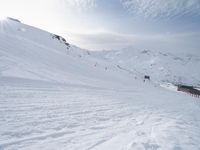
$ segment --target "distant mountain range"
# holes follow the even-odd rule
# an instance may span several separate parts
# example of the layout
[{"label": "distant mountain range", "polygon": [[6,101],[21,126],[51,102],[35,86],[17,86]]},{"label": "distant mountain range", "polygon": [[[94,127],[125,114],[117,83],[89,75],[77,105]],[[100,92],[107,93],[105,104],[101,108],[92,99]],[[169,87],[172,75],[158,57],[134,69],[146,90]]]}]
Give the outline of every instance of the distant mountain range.
[{"label": "distant mountain range", "polygon": [[102,59],[109,62],[117,65],[118,67],[127,71],[134,75],[135,77],[142,78],[146,75],[149,75],[154,82],[159,83],[167,82],[175,84],[186,84],[191,85],[200,86],[200,56],[189,54],[185,54],[167,53],[148,50],[137,50],[132,48],[128,48],[126,49],[114,51],[106,51],[94,52],[95,55],[100,59]]}]

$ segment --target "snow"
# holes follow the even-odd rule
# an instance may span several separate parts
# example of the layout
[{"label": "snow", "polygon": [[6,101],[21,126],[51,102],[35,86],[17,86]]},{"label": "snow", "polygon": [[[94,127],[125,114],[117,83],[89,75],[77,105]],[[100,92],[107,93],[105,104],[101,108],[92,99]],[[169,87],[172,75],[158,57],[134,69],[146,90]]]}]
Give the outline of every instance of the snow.
[{"label": "snow", "polygon": [[171,83],[162,83],[160,86],[169,90],[176,92],[178,92],[177,89],[178,87]]},{"label": "snow", "polygon": [[[148,90],[142,84],[139,88],[125,89],[96,88],[88,86],[82,87],[78,85],[64,85],[44,83],[39,81],[22,80],[6,78],[1,83],[0,96],[1,100],[0,111],[0,133],[1,137],[0,144],[2,149],[62,149],[70,149],[74,150],[79,149],[102,149],[106,150],[115,149],[117,150],[128,149],[200,149],[200,132],[199,128],[200,123],[199,108],[194,99],[188,96],[165,90],[161,88],[154,88],[149,85],[150,90],[143,93],[143,89]],[[13,82],[8,82],[10,80]]]},{"label": "snow", "polygon": [[[71,45],[69,49],[61,42],[52,38],[52,34],[12,20],[8,19],[0,25],[0,45],[0,149],[4,150],[33,150],[37,149],[48,150],[116,150],[149,149],[176,150],[187,149],[196,150],[200,149],[200,104],[198,98],[194,98],[184,93],[176,92],[175,87],[170,83],[160,85],[150,81],[144,83],[140,76],[140,72],[128,72],[118,67],[112,62],[107,61],[103,56],[103,52],[98,55]],[[152,59],[151,63],[154,63],[160,58]],[[117,52],[118,57],[123,52]],[[124,58],[120,60],[124,63]]]},{"label": "snow", "polygon": [[200,65],[200,55],[189,54],[179,53],[174,52],[174,53],[161,52],[153,50],[152,51],[148,50],[139,50],[132,48],[126,48],[128,49],[99,52],[94,52],[94,54],[97,58],[106,60],[116,65],[120,65],[123,68],[132,72],[138,76],[139,78],[143,78],[145,74],[146,75],[150,75],[152,80],[155,82],[160,83],[167,83],[182,84],[199,86],[200,84],[199,75],[200,77],[200,70],[198,69]]}]

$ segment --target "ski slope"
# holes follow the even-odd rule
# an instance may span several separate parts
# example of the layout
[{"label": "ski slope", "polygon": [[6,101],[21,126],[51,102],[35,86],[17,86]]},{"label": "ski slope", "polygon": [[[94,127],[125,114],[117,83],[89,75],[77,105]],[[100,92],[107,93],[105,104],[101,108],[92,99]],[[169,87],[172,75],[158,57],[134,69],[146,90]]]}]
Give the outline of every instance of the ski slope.
[{"label": "ski slope", "polygon": [[72,45],[67,46],[62,40],[53,39],[52,34],[10,19],[1,21],[0,40],[0,149],[5,150],[33,150],[37,149],[50,150],[131,150],[135,149],[156,150],[174,150],[189,149],[196,150],[200,149],[200,112],[199,99],[191,97],[186,94],[163,88],[152,82],[144,82],[133,74],[128,73],[120,69],[113,63],[98,57],[91,52],[79,48]]},{"label": "ski slope", "polygon": [[[53,34],[37,29],[33,27],[22,24],[18,22],[7,19],[1,23],[1,31],[0,40],[1,44],[0,55],[1,64],[0,69],[0,75],[3,76],[15,77],[31,79],[43,80],[53,82],[70,83],[89,84],[88,80],[92,80],[90,84],[94,84],[93,82],[103,81],[104,79],[108,79],[104,84],[109,84],[109,79],[120,81],[121,76],[118,75],[112,76],[112,74],[105,73],[105,68],[106,64],[89,58],[88,52],[80,49],[74,46],[67,47],[63,42],[53,38]],[[98,63],[97,67],[93,66]],[[87,79],[86,83],[83,82]],[[115,70],[112,72],[116,72]]]},{"label": "ski slope", "polygon": [[180,53],[174,52],[174,53],[146,50],[138,50],[130,47],[122,50],[93,52],[95,53],[94,54],[97,58],[105,60],[119,66],[125,70],[127,70],[135,75],[140,78],[144,76],[145,75],[149,75],[154,82],[161,83],[167,83],[182,84],[200,86],[200,72],[199,68],[200,64],[200,55],[196,55],[188,53]]}]

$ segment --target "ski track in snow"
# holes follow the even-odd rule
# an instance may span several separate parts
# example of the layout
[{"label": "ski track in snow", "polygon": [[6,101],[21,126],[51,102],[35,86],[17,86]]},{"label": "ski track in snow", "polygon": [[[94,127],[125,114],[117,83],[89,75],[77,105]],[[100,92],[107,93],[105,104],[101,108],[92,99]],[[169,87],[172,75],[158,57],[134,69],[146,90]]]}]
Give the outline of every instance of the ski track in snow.
[{"label": "ski track in snow", "polygon": [[[194,113],[199,112],[199,107],[195,107],[195,103],[189,104],[188,109],[184,108],[180,105],[173,108],[171,103],[156,104],[147,102],[146,97],[139,89],[134,89],[132,93],[130,90],[98,89],[83,88],[67,86],[53,86],[45,87],[23,86],[19,86],[7,85],[1,84],[0,89],[0,149],[11,150],[18,149],[22,150],[33,149],[45,149],[49,150],[53,149],[74,150],[112,150],[122,150],[143,149],[147,150],[168,149],[178,150],[185,149],[200,149],[200,119],[199,115]],[[187,102],[188,98],[184,95],[180,95],[180,101]],[[190,111],[190,106],[197,108]],[[165,98],[164,95],[158,98]],[[136,96],[140,97],[140,102]],[[159,107],[164,104],[166,106]]]}]

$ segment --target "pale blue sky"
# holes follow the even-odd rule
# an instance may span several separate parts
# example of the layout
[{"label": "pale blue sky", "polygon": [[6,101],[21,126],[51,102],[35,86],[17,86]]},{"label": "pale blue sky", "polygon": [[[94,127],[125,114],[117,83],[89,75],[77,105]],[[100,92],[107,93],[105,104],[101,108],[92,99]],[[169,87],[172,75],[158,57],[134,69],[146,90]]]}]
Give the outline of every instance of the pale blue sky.
[{"label": "pale blue sky", "polygon": [[118,49],[131,46],[140,49],[150,49],[171,51],[188,52],[188,51],[200,53],[200,4],[200,0],[121,0],[14,0],[0,0],[0,16],[8,16],[16,18],[25,23],[62,35],[71,43],[81,47],[94,50],[109,49]]}]

